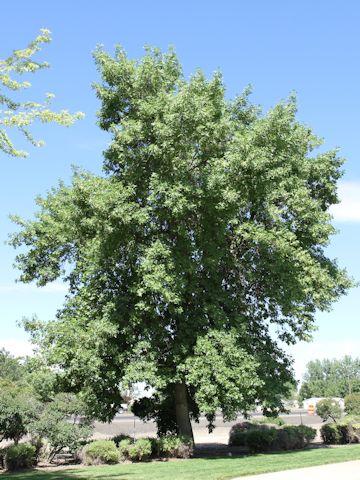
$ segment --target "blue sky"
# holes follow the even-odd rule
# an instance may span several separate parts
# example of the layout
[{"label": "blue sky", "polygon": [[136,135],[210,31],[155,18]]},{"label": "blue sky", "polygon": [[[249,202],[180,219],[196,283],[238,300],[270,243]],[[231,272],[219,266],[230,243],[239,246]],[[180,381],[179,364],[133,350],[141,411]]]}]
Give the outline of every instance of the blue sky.
[{"label": "blue sky", "polygon": [[[27,335],[15,324],[17,320],[35,313],[41,318],[51,318],[62,303],[65,289],[59,283],[42,289],[14,283],[18,273],[13,270],[14,251],[3,243],[14,227],[8,219],[9,212],[29,218],[34,211],[34,199],[37,194],[44,194],[61,179],[70,180],[72,165],[79,165],[93,172],[100,172],[102,156],[109,137],[96,126],[96,112],[99,106],[90,85],[99,78],[91,54],[97,44],[103,44],[106,50],[113,51],[114,44],[122,44],[130,57],[142,56],[144,45],[149,44],[165,49],[170,45],[174,46],[187,76],[200,67],[208,75],[219,69],[223,72],[229,98],[239,93],[250,83],[253,87],[253,101],[267,109],[294,91],[298,94],[298,118],[312,127],[317,134],[325,139],[325,149],[340,147],[341,155],[346,158],[344,178],[340,186],[341,204],[334,212],[334,222],[339,231],[329,248],[329,254],[345,266],[353,277],[360,280],[360,257],[358,253],[358,241],[360,230],[360,133],[359,129],[360,95],[360,63],[358,59],[360,48],[360,1],[262,0],[182,1],[145,0],[92,2],[88,0],[68,1],[19,0],[2,4],[2,23],[0,31],[0,58],[5,58],[15,48],[23,48],[44,26],[52,31],[53,41],[43,49],[40,57],[50,62],[51,68],[32,77],[33,86],[26,95],[35,100],[42,100],[45,92],[55,92],[54,108],[85,112],[86,118],[69,129],[42,125],[34,131],[47,142],[42,149],[28,148],[31,157],[24,159],[12,159],[0,154],[1,183],[0,196],[0,292],[1,314],[0,344],[17,354],[28,353]],[[295,355],[297,376],[303,372],[305,363],[310,359],[360,353],[360,323],[358,319],[359,289],[354,289],[335,305],[332,312],[317,315],[318,328],[312,344],[301,344],[290,350]]]}]

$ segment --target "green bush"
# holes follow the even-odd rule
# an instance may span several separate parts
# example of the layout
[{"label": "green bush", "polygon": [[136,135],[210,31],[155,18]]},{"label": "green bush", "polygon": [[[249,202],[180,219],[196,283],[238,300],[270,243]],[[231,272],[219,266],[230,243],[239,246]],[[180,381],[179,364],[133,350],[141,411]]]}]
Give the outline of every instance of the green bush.
[{"label": "green bush", "polygon": [[307,444],[314,440],[317,434],[317,433],[316,429],[305,425],[298,425],[296,427],[303,436],[305,444],[306,443]]},{"label": "green bush", "polygon": [[118,448],[120,443],[120,442],[124,440],[130,440],[131,442],[131,437],[129,435],[123,434],[119,434],[111,438],[111,439],[115,444]]},{"label": "green bush", "polygon": [[118,447],[121,460],[129,460],[130,458],[129,454],[129,450],[131,446],[134,442],[129,438],[128,439],[124,439],[119,442],[119,446]]},{"label": "green bush", "polygon": [[271,428],[266,430],[264,429],[251,429],[247,432],[246,437],[246,443],[250,451],[254,453],[269,450],[277,438],[277,429]]},{"label": "green bush", "polygon": [[189,437],[183,436],[167,435],[159,438],[158,443],[158,454],[161,456],[177,458],[190,458],[193,453],[193,440]]},{"label": "green bush", "polygon": [[119,460],[119,452],[116,446],[114,441],[108,440],[98,440],[93,442],[92,442],[84,447],[84,460],[86,464],[91,465],[106,464],[117,463]]},{"label": "green bush", "polygon": [[349,443],[348,434],[349,428],[348,430],[348,425],[335,423],[326,424],[321,427],[320,432],[322,439],[325,444],[344,444]]},{"label": "green bush", "polygon": [[279,417],[262,417],[264,418],[257,419],[253,419],[252,422],[254,424],[267,424],[281,426],[285,425],[285,421]]},{"label": "green bush", "polygon": [[302,425],[297,426],[293,425],[287,425],[277,430],[277,438],[273,445],[274,449],[285,450],[291,450],[304,448],[309,442],[315,438],[316,434],[316,430],[310,427]]},{"label": "green bush", "polygon": [[230,435],[229,444],[233,446],[247,446],[251,451],[282,450],[290,450],[302,448],[315,438],[316,434],[316,429],[302,425],[297,426],[293,425],[287,425],[280,427],[269,424],[252,424],[248,422],[244,422],[233,426]]},{"label": "green bush", "polygon": [[130,445],[128,449],[128,455],[130,460],[135,461],[142,461],[147,460],[151,456],[152,450],[152,444],[149,438],[139,438],[135,443],[131,444]]},{"label": "green bush", "polygon": [[229,445],[232,446],[246,446],[246,440],[247,432],[251,429],[257,428],[255,427],[257,426],[250,422],[246,421],[243,422],[239,423],[238,423],[232,426],[229,436]]},{"label": "green bush", "polygon": [[345,402],[345,410],[347,414],[354,415],[360,415],[360,394],[351,394],[346,396],[344,400]]},{"label": "green bush", "polygon": [[10,471],[32,467],[36,462],[36,447],[28,443],[21,443],[6,448],[4,458],[4,465],[6,469]]}]

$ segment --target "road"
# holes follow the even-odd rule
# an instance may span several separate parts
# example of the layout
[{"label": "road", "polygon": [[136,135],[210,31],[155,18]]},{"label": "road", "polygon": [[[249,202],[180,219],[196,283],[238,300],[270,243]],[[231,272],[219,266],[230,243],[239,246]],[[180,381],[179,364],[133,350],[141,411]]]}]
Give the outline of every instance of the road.
[{"label": "road", "polygon": [[[95,437],[100,438],[111,437],[121,433],[136,437],[147,436],[152,436],[156,435],[156,426],[154,422],[149,422],[145,423],[131,414],[128,413],[118,414],[111,424],[95,422]],[[224,422],[220,414],[216,419],[215,424],[216,428],[212,434],[208,434],[206,426],[207,422],[205,417],[201,417],[199,423],[193,422],[193,428],[196,443],[227,443],[230,429],[236,423],[243,421],[243,417],[239,416],[236,421],[228,422]],[[287,415],[281,416],[287,424],[303,424],[317,427],[321,425],[322,421],[318,416],[309,416],[305,410],[301,412],[293,412]],[[258,413],[252,417],[262,417]]]}]

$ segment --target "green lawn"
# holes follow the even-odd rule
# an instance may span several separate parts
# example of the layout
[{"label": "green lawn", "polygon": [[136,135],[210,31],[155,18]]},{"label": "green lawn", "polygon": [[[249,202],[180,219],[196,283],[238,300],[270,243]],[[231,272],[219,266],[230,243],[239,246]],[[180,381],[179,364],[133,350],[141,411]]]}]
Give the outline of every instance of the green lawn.
[{"label": "green lawn", "polygon": [[215,458],[182,460],[165,462],[160,462],[77,468],[71,468],[48,472],[36,470],[13,474],[3,474],[1,478],[23,480],[33,479],[56,480],[86,480],[90,479],[105,480],[220,480],[233,478],[237,476],[242,476],[289,469],[360,459],[360,445],[352,445],[339,448],[326,448],[312,449],[293,452],[252,455],[241,457]]}]

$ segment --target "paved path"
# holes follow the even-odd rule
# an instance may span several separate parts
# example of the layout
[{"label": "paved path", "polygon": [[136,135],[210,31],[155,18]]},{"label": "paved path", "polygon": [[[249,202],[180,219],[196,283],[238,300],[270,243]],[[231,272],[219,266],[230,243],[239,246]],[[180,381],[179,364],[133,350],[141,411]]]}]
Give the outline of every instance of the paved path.
[{"label": "paved path", "polygon": [[325,465],[277,472],[236,478],[232,480],[313,480],[339,480],[343,479],[350,480],[360,480],[360,460],[359,460],[342,463],[331,464]]}]

